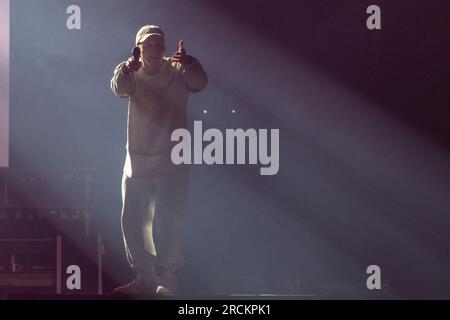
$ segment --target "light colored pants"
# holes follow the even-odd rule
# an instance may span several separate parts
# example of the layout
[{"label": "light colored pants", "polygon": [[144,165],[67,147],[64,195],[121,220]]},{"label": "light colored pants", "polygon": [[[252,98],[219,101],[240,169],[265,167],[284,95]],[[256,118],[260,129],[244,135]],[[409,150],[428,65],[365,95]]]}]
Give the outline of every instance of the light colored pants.
[{"label": "light colored pants", "polygon": [[122,179],[122,212],[121,217],[123,237],[128,260],[131,266],[139,271],[154,266],[174,271],[184,263],[183,254],[183,229],[188,197],[189,169],[183,170],[175,174],[159,177],[142,179],[130,178],[124,173]]}]

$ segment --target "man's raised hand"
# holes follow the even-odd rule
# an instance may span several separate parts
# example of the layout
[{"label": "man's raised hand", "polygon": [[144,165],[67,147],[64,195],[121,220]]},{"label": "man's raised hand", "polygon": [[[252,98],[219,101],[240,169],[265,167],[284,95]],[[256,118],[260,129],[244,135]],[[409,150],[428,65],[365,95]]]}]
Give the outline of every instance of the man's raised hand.
[{"label": "man's raised hand", "polygon": [[179,43],[179,47],[177,52],[172,56],[172,61],[181,63],[183,65],[189,64],[195,61],[195,59],[191,56],[186,53],[186,50],[184,46],[184,42],[182,39]]},{"label": "man's raised hand", "polygon": [[134,47],[132,51],[132,55],[123,66],[122,69],[122,73],[126,75],[131,73],[134,72],[138,71],[141,66],[140,57],[140,48],[138,47]]}]

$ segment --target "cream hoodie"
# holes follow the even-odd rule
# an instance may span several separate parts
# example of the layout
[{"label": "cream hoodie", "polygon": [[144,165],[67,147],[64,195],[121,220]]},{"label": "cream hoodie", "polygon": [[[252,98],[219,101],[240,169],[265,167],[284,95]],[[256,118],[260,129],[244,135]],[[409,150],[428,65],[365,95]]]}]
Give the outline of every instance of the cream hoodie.
[{"label": "cream hoodie", "polygon": [[125,62],[121,62],[115,69],[111,84],[111,88],[116,95],[123,98],[129,98],[127,130],[127,150],[124,171],[128,177],[139,178],[149,178],[169,174],[180,169],[171,162],[170,154],[174,143],[170,141],[171,133],[178,128],[186,128],[186,112],[189,93],[201,91],[206,87],[208,80],[206,73],[197,59],[192,63],[184,66],[177,62],[172,62],[171,58],[165,57],[160,71],[154,75],[148,75],[141,68],[136,72],[124,76],[120,71]]}]

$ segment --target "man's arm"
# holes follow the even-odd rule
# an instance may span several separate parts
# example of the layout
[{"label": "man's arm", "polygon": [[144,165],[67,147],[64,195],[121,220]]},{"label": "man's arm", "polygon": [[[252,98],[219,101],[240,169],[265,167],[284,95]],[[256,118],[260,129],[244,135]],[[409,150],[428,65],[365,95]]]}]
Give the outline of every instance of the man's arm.
[{"label": "man's arm", "polygon": [[194,61],[188,64],[184,65],[184,75],[185,79],[188,89],[192,92],[197,92],[201,91],[206,87],[208,83],[208,79],[207,75],[199,61],[193,57]]},{"label": "man's arm", "polygon": [[111,80],[111,88],[114,93],[119,97],[123,98],[127,98],[133,95],[136,85],[134,76],[134,72],[127,72],[127,61],[122,62],[115,68],[113,76]]},{"label": "man's arm", "polygon": [[192,56],[187,54],[184,46],[184,42],[182,39],[179,44],[179,48],[177,52],[172,56],[172,61],[180,63],[184,67],[183,74],[185,80],[188,88],[191,92],[195,92],[202,91],[206,87],[208,82],[208,78],[202,66],[198,60]]}]

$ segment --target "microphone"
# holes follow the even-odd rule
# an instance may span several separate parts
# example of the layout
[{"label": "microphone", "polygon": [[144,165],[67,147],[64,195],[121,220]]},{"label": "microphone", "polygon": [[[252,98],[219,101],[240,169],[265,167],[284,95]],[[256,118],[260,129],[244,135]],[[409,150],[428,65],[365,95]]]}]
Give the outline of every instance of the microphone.
[{"label": "microphone", "polygon": [[138,62],[140,61],[141,52],[139,47],[134,47],[132,53],[134,59]]}]

